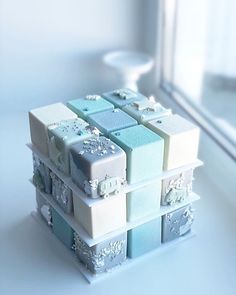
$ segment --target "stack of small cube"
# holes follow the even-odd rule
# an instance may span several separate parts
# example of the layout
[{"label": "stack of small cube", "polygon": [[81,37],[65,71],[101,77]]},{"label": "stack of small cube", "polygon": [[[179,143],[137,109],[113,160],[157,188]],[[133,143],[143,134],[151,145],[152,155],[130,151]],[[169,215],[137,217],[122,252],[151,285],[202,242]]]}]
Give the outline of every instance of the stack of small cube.
[{"label": "stack of small cube", "polygon": [[[185,169],[197,160],[199,129],[187,120],[165,108],[159,103],[129,89],[119,89],[99,95],[91,95],[70,101],[66,104],[58,103],[35,109],[29,112],[30,127],[33,150],[33,183],[36,187],[36,196],[38,213],[59,239],[75,254],[79,261],[93,274],[102,273],[122,263],[128,258],[135,258],[159,247],[164,243],[177,239],[189,233],[193,222],[193,211],[190,202],[192,190],[193,168]],[[71,227],[65,216],[70,216],[80,225],[92,239],[99,239],[99,243],[89,246],[80,234]],[[79,190],[73,189],[62,180],[70,178]],[[158,214],[163,207],[171,209],[164,215]],[[161,178],[164,172],[171,172],[169,177]],[[49,168],[43,159],[49,159],[51,164]],[[129,224],[137,224],[127,230]],[[52,206],[52,199],[58,206]]]}]

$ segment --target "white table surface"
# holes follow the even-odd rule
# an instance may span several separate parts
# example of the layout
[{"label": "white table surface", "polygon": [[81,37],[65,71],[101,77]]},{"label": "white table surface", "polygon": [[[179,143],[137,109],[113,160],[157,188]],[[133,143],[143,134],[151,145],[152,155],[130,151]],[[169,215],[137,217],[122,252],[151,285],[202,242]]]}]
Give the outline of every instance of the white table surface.
[{"label": "white table surface", "polygon": [[28,181],[32,173],[32,162],[31,153],[25,145],[29,140],[28,118],[26,112],[14,116],[4,115],[0,117],[0,133],[3,140],[0,145],[1,174],[0,181],[1,188],[0,209],[0,295],[15,294],[19,295],[38,294],[97,294],[149,294],[192,294],[236,294],[236,211],[228,202],[219,189],[215,189],[214,185],[204,173],[204,168],[199,168],[195,176],[194,190],[201,195],[202,199],[195,204],[196,212],[196,219],[193,230],[198,234],[194,238],[187,240],[173,248],[170,248],[161,255],[155,252],[141,259],[131,267],[122,272],[112,275],[105,280],[92,285],[88,284],[72,263],[67,258],[62,256],[60,251],[55,251],[53,242],[44,235],[41,228],[30,215],[31,211],[35,209],[35,191]]}]

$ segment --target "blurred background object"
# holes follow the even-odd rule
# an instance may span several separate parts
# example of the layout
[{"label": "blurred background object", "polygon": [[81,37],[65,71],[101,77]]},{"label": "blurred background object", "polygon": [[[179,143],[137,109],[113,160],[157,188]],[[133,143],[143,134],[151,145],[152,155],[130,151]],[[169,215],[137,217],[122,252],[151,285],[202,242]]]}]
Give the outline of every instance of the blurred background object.
[{"label": "blurred background object", "polygon": [[152,58],[146,54],[138,52],[132,51],[113,51],[104,55],[103,60],[105,64],[116,70],[121,81],[121,86],[119,87],[127,88],[131,89],[138,92],[138,85],[137,83],[141,75],[148,73],[152,68],[154,63]]}]

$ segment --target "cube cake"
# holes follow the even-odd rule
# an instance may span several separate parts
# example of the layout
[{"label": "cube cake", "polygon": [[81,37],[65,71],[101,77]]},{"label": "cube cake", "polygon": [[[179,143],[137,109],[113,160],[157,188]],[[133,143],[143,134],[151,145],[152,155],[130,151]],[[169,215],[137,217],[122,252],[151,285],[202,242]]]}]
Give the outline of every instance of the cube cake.
[{"label": "cube cake", "polygon": [[194,125],[182,117],[178,115],[171,115],[173,116],[164,117],[159,120],[150,121],[147,126],[149,128],[159,135],[164,138],[165,142],[164,165],[164,170],[168,170],[177,168],[191,163],[196,161],[197,157],[199,140],[199,129]]},{"label": "cube cake", "polygon": [[51,194],[52,186],[52,184],[50,174],[50,170],[40,159],[34,152],[33,155],[33,179],[32,179],[34,184],[39,190],[48,194]]},{"label": "cube cake", "polygon": [[52,228],[53,232],[62,242],[67,248],[72,249],[73,249],[74,237],[73,230],[70,226],[57,211],[53,208],[51,209],[52,215]]},{"label": "cube cake", "polygon": [[128,104],[130,104],[134,102],[135,101],[147,100],[147,98],[143,95],[126,88],[122,89],[119,89],[112,91],[104,93],[102,95],[105,99],[109,101],[115,106],[121,108]]},{"label": "cube cake", "polygon": [[163,243],[171,241],[184,235],[190,232],[192,224],[194,220],[193,211],[191,206],[187,205],[187,206],[181,208],[165,215],[162,218],[162,241]]},{"label": "cube cake", "polygon": [[106,137],[101,136],[99,137],[93,138],[74,144],[71,148],[70,158],[71,168],[71,176],[74,182],[92,198],[96,198],[100,196],[105,197],[112,193],[119,193],[120,188],[126,178],[126,154],[121,148]]},{"label": "cube cake", "polygon": [[138,124],[136,120],[135,120],[130,116],[121,110],[119,109],[113,109],[115,110],[110,110],[90,115],[87,119],[90,124],[98,128],[105,136],[109,135],[111,131],[112,132],[118,130],[133,126]]},{"label": "cube cake", "polygon": [[90,127],[88,123],[81,119],[78,118],[73,120],[60,121],[60,122],[53,125],[49,126],[48,131],[49,143],[49,155],[51,160],[56,166],[59,170],[69,175],[69,149],[72,144],[79,142],[94,136],[93,131]]},{"label": "cube cake", "polygon": [[92,273],[96,274],[101,273],[107,271],[124,262],[126,258],[127,242],[127,234],[126,232],[122,234],[113,238],[100,243],[94,246],[90,247],[75,233],[75,251],[78,258]]},{"label": "cube cake", "polygon": [[161,189],[161,183],[159,180],[159,182],[148,185],[145,186],[141,188],[128,193],[127,196],[126,206],[127,208],[127,221],[133,221],[133,220],[141,218],[158,211],[160,209]]},{"label": "cube cake", "polygon": [[144,100],[140,101],[136,101],[129,105],[127,105],[122,109],[134,118],[140,123],[144,124],[151,120],[162,118],[162,117],[171,115],[172,113],[170,109],[166,109],[159,103],[149,100]]},{"label": "cube cake", "polygon": [[32,143],[36,146],[39,151],[46,156],[48,156],[48,134],[47,130],[48,126],[49,126],[62,120],[68,120],[77,118],[77,115],[71,111],[71,110],[61,103],[57,103],[47,106],[38,108],[30,111],[29,114],[30,131]]},{"label": "cube cake", "polygon": [[158,218],[138,226],[128,231],[128,248],[127,253],[128,257],[133,258],[140,256],[148,252],[157,248],[161,245],[161,219],[160,217]]},{"label": "cube cake", "polygon": [[199,129],[179,115],[173,115],[171,111],[155,101],[129,89],[123,88],[97,95],[91,95],[68,101],[67,107],[59,103],[34,110],[29,112],[33,157],[33,183],[36,188],[37,211],[49,228],[49,232],[53,233],[69,250],[79,264],[80,272],[91,282],[103,277],[102,273],[109,271],[121,264],[128,258],[127,264],[134,259],[160,247],[169,247],[168,241],[181,241],[188,237],[194,220],[192,204],[199,197],[192,192],[193,170],[200,164],[197,160],[199,137]]},{"label": "cube cake", "polygon": [[79,99],[72,100],[68,102],[67,103],[68,108],[70,109],[80,117],[81,118],[86,120],[87,116],[98,112],[115,109],[114,108],[113,104],[112,104],[100,96],[98,95],[88,95],[84,97]]},{"label": "cube cake", "polygon": [[183,172],[180,173],[169,178],[163,180],[162,182],[161,203],[163,205],[172,205],[179,202],[185,201],[192,191],[193,170],[191,168],[190,170]]},{"label": "cube cake", "polygon": [[74,214],[75,218],[84,228],[87,232],[92,238],[96,238],[103,235],[125,226],[126,222],[126,198],[125,194],[120,195],[115,197],[111,197],[106,199],[101,202],[98,199],[92,206],[88,206],[83,200],[73,193]]},{"label": "cube cake", "polygon": [[[126,152],[127,160],[127,180],[130,184],[149,179],[158,176],[162,171],[163,162],[164,144],[164,140],[159,136],[147,128],[141,125],[131,127],[111,133],[110,138],[115,142]],[[144,157],[145,154],[148,157]]]},{"label": "cube cake", "polygon": [[52,172],[49,174],[51,175],[52,183],[52,196],[63,210],[65,212],[69,214],[70,213],[73,211],[73,207],[72,192],[70,188],[58,177]]}]

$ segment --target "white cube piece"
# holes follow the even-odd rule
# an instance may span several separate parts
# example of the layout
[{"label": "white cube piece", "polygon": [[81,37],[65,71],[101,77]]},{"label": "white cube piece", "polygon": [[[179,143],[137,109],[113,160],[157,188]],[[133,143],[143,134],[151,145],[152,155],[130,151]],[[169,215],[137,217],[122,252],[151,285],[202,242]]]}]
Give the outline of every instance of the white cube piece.
[{"label": "white cube piece", "polygon": [[124,194],[118,196],[112,197],[102,200],[99,199],[90,206],[89,206],[75,194],[73,194],[74,215],[76,219],[84,228],[87,232],[93,239],[106,234],[122,227],[126,224],[126,195]]},{"label": "white cube piece", "polygon": [[29,114],[30,130],[31,138],[32,142],[40,152],[46,156],[48,156],[48,142],[47,127],[62,120],[68,120],[77,118],[77,115],[68,108],[62,103],[57,103],[38,108],[30,111]]},{"label": "white cube piece", "polygon": [[199,141],[199,128],[187,120],[180,116],[175,114],[171,116],[161,118],[161,119],[150,121],[147,126],[149,128],[163,138],[165,142],[164,161],[163,170],[169,170],[174,169],[194,162],[197,158]]}]

